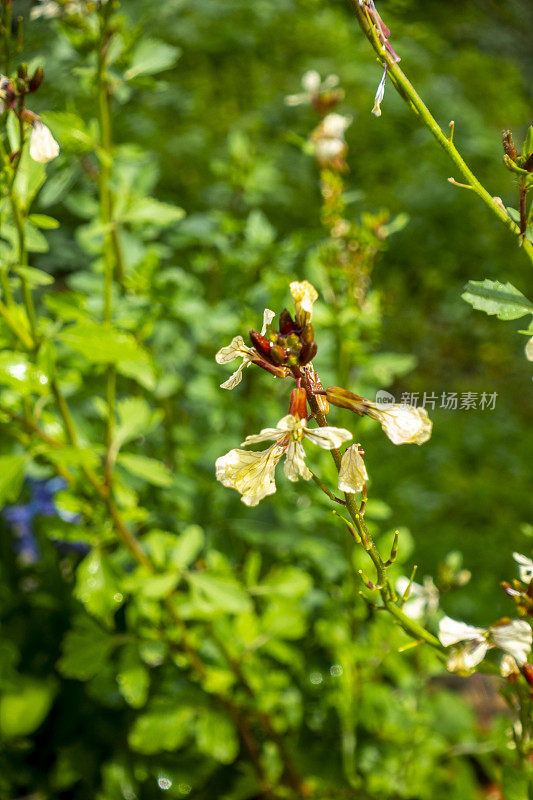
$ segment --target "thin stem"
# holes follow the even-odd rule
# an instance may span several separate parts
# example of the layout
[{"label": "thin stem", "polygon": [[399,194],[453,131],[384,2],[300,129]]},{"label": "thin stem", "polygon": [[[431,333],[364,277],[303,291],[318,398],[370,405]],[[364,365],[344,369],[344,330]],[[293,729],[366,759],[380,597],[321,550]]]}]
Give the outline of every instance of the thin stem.
[{"label": "thin stem", "polygon": [[[388,74],[399,93],[406,102],[418,115],[424,124],[452,160],[468,184],[487,206],[512,233],[519,234],[520,230],[494,198],[484,187],[469,168],[453,143],[453,136],[446,136],[398,64],[381,42],[372,19],[364,2],[360,5],[358,0],[351,0],[352,6],[360,27],[375,51],[383,66],[387,66]],[[523,249],[533,263],[533,245],[528,241],[524,239]]]},{"label": "thin stem", "polygon": [[339,498],[335,496],[321,480],[317,475],[311,472],[312,478],[316,485],[332,500],[342,505],[346,505],[346,501]]},{"label": "thin stem", "polygon": [[[405,632],[417,639],[421,639],[440,652],[445,652],[445,648],[441,644],[438,639],[426,630],[414,620],[407,616],[394,601],[394,596],[388,581],[385,564],[381,556],[358,508],[355,499],[355,495],[351,493],[345,493],[346,507],[358,535],[376,570],[377,582],[384,607],[396,618]],[[304,377],[303,382],[310,408],[319,426],[327,428],[327,420],[320,410],[316,398]],[[331,455],[339,472],[342,458],[339,449],[331,449]]]}]

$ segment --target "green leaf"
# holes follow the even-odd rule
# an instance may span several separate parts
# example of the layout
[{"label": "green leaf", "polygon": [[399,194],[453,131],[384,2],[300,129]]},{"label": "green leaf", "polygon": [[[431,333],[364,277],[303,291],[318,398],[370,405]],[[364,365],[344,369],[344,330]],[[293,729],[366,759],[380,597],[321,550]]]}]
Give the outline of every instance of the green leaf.
[{"label": "green leaf", "polygon": [[237,757],[239,750],[239,743],[236,730],[232,721],[223,713],[209,709],[201,709],[195,725],[195,733],[198,749],[207,755],[224,764],[231,764]]},{"label": "green leaf", "polygon": [[14,502],[17,498],[20,492],[22,485],[27,457],[23,455],[6,455],[0,457],[0,508],[7,502]]},{"label": "green leaf", "polygon": [[136,224],[149,224],[159,228],[163,228],[174,224],[182,219],[185,215],[185,211],[180,207],[159,201],[153,198],[141,198],[134,203],[122,217],[120,221]]},{"label": "green leaf", "polygon": [[276,235],[276,231],[262,211],[255,209],[250,212],[247,219],[244,232],[247,242],[252,246],[256,248],[261,248],[269,246],[274,240]]},{"label": "green leaf", "polygon": [[16,268],[17,274],[26,278],[30,286],[44,286],[53,284],[55,280],[53,276],[43,270],[27,266],[21,266]]},{"label": "green leaf", "polygon": [[89,362],[97,364],[117,364],[123,361],[148,361],[148,356],[142,347],[131,334],[116,329],[108,325],[91,322],[79,322],[64,329],[58,336],[59,340],[86,358]]},{"label": "green leaf", "polygon": [[155,459],[142,455],[126,453],[121,453],[118,457],[117,462],[125,469],[133,475],[155,486],[162,487],[168,487],[172,485],[174,481],[173,473],[161,462]]},{"label": "green leaf", "polygon": [[311,590],[313,583],[311,577],[303,571],[295,567],[289,566],[284,567],[277,567],[273,569],[260,584],[252,589],[252,594],[273,594],[288,597],[301,597]]},{"label": "green leaf", "polygon": [[192,708],[182,706],[174,707],[169,703],[160,708],[155,708],[137,717],[128,737],[129,744],[132,749],[143,754],[153,754],[163,750],[174,751],[183,745],[189,739],[191,722],[194,717],[194,712]]},{"label": "green leaf", "polygon": [[31,223],[38,228],[43,229],[54,229],[58,228],[60,224],[58,220],[48,215],[40,214],[34,213],[36,214],[30,214],[28,218]]},{"label": "green leaf", "polygon": [[127,81],[139,75],[152,75],[172,67],[178,58],[181,52],[179,48],[167,44],[157,39],[145,38],[140,41],[133,51],[130,68],[124,73],[124,79]]},{"label": "green leaf", "polygon": [[178,569],[182,569],[190,565],[196,559],[204,544],[204,531],[197,525],[190,525],[180,534],[175,545],[172,550],[171,561]]},{"label": "green leaf", "polygon": [[141,659],[139,655],[137,647],[133,645],[127,645],[123,649],[120,655],[120,663],[117,675],[117,682],[121,693],[128,704],[135,708],[140,708],[146,703],[150,682],[150,678],[149,671]]},{"label": "green leaf", "polygon": [[528,781],[526,775],[521,771],[514,767],[508,766],[503,767],[502,782],[502,788],[506,800],[530,800],[530,796],[528,792]]},{"label": "green leaf", "polygon": [[88,612],[107,624],[111,626],[114,614],[123,601],[123,596],[119,589],[118,582],[110,559],[98,550],[94,549],[84,559],[78,567],[76,578],[75,596],[83,603]]},{"label": "green leaf", "polygon": [[201,572],[191,572],[186,575],[188,581],[204,596],[206,600],[214,605],[217,609],[231,613],[246,613],[252,610],[252,605],[249,597],[245,590],[237,583],[229,579],[214,577],[208,574]]},{"label": "green leaf", "polygon": [[510,283],[503,284],[498,281],[486,279],[482,281],[469,281],[466,286],[462,298],[476,309],[481,310],[490,315],[497,315],[500,320],[511,320],[519,318],[528,313],[533,313],[533,303],[529,300],[517,289]]},{"label": "green leaf", "polygon": [[57,687],[56,681],[52,679],[40,680],[27,676],[20,676],[16,690],[4,692],[0,698],[0,736],[7,739],[28,735],[39,727],[47,715],[52,703]]},{"label": "green leaf", "polygon": [[48,393],[48,378],[42,371],[38,369],[28,360],[26,356],[18,352],[6,351],[0,352],[0,384],[16,390],[21,395]]},{"label": "green leaf", "polygon": [[67,148],[79,152],[84,152],[95,149],[96,141],[94,136],[90,133],[81,117],[74,113],[61,111],[45,112],[42,117],[60,143],[62,148]]},{"label": "green leaf", "polygon": [[75,627],[66,634],[62,643],[62,655],[57,664],[58,669],[65,677],[85,681],[93,677],[101,671],[106,663],[112,650],[116,645],[116,640],[104,630],[93,620],[86,616],[76,619]]},{"label": "green leaf", "polygon": [[117,412],[118,422],[115,432],[115,445],[118,449],[125,443],[146,434],[151,425],[153,414],[152,410],[148,404],[143,398],[132,397],[128,397],[121,400],[117,403]]}]

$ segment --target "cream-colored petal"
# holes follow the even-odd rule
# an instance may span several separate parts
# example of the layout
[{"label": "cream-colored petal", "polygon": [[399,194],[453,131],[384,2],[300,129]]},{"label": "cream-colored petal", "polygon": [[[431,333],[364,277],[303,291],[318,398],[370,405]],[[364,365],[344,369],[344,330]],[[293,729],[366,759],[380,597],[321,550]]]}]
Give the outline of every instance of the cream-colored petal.
[{"label": "cream-colored petal", "polygon": [[525,583],[529,584],[533,579],[533,561],[520,553],[514,552],[513,557],[519,566],[519,570],[520,580]]},{"label": "cream-colored petal", "polygon": [[241,446],[247,446],[270,440],[278,440],[287,435],[285,429],[273,428],[266,428],[261,430],[259,434],[247,436],[245,440],[241,444]]},{"label": "cream-colored petal", "polygon": [[360,452],[358,443],[347,448],[342,458],[338,482],[338,487],[340,491],[351,493],[356,493],[362,491],[368,478],[367,470]]},{"label": "cream-colored petal", "polygon": [[495,646],[503,650],[513,657],[520,666],[526,663],[533,641],[533,632],[531,626],[526,620],[515,620],[503,625],[492,626],[490,629],[491,638]]},{"label": "cream-colored petal", "polygon": [[30,138],[30,155],[33,160],[42,163],[46,163],[56,158],[59,154],[59,145],[53,136],[50,130],[41,120],[38,119],[33,123]]},{"label": "cream-colored petal", "polygon": [[312,479],[312,474],[305,464],[305,452],[301,442],[290,440],[288,445],[284,467],[285,474],[288,479],[292,481],[297,481],[299,476],[306,480]]},{"label": "cream-colored petal", "polygon": [[339,448],[345,442],[353,438],[351,432],[346,429],[328,426],[310,429],[306,427],[303,428],[305,435],[310,441],[324,449],[329,450]]},{"label": "cream-colored petal", "polygon": [[219,364],[229,363],[239,357],[242,357],[248,360],[250,356],[254,356],[254,352],[252,348],[247,346],[241,336],[235,336],[229,345],[218,351],[215,357],[216,362]]},{"label": "cream-colored petal", "polygon": [[271,323],[275,316],[275,312],[274,312],[269,309],[265,309],[263,315],[263,326],[262,324],[261,334],[264,335],[266,331],[267,326]]},{"label": "cream-colored petal", "polygon": [[274,474],[276,465],[286,449],[275,444],[266,450],[261,452],[234,449],[216,460],[216,477],[224,486],[235,489],[242,495],[241,499],[246,505],[255,506],[266,496],[273,494],[276,490]]},{"label": "cream-colored petal", "polygon": [[432,424],[426,409],[393,404],[381,405],[368,402],[366,414],[380,422],[385,433],[392,442],[397,445],[408,443],[422,444],[430,438],[432,430]]},{"label": "cream-colored petal", "polygon": [[514,658],[510,654],[505,654],[502,658],[500,664],[500,672],[503,677],[509,677],[513,675],[520,675],[520,670]]},{"label": "cream-colored petal", "polygon": [[475,640],[483,637],[487,633],[485,629],[472,626],[460,621],[457,621],[447,616],[440,620],[439,627],[439,639],[444,646],[449,646],[462,641]]},{"label": "cream-colored petal", "polygon": [[237,369],[226,381],[219,385],[224,389],[230,390],[236,387],[241,382],[242,378],[242,374],[245,368],[250,366],[251,361],[243,360],[241,364]]},{"label": "cream-colored petal", "polygon": [[319,91],[321,84],[321,77],[318,71],[314,70],[307,70],[303,75],[301,81],[302,86],[307,93],[311,94],[315,94]]},{"label": "cream-colored petal", "polygon": [[286,432],[304,431],[305,427],[305,420],[302,420],[293,415],[289,414],[280,419],[277,425],[277,428]]},{"label": "cream-colored petal", "polygon": [[480,639],[471,641],[463,647],[454,649],[449,655],[447,659],[447,669],[452,672],[465,675],[470,673],[484,658],[489,648],[488,642]]}]

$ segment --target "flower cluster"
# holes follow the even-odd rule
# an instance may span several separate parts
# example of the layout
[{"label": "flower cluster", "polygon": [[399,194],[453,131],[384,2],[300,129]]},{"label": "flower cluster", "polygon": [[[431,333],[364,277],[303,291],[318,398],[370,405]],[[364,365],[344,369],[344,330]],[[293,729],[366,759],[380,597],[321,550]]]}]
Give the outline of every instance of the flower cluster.
[{"label": "flower cluster", "polygon": [[347,168],[345,160],[348,148],[345,138],[345,132],[352,122],[352,118],[338,113],[330,113],[320,122],[311,135],[311,141],[314,153],[320,167],[325,167],[344,172]]},{"label": "flower cluster", "polygon": [[41,84],[44,77],[43,69],[38,67],[30,78],[27,74],[23,64],[17,73],[16,85],[6,76],[0,74],[0,114],[11,109],[24,122],[29,124],[31,128],[29,153],[32,159],[40,163],[46,163],[57,157],[59,153],[59,145],[53,136],[49,128],[45,125],[37,114],[24,107],[25,96],[37,90]]},{"label": "flower cluster", "polygon": [[[246,345],[242,337],[237,336],[216,354],[216,361],[221,364],[242,358],[241,366],[220,386],[231,390],[240,383],[244,369],[254,364],[280,378],[293,377],[297,384],[290,397],[289,413],[280,419],[275,428],[264,428],[259,434],[247,436],[241,448],[269,441],[273,443],[264,451],[233,449],[216,460],[216,477],[223,485],[238,490],[245,505],[253,506],[276,491],[275,470],[280,460],[285,456],[284,471],[289,481],[310,480],[314,475],[305,462],[304,439],[323,449],[338,451],[342,445],[352,439],[352,432],[328,425],[325,420],[331,403],[377,419],[393,443],[398,444],[411,442],[421,444],[431,436],[431,423],[425,410],[403,406],[380,406],[339,387],[334,387],[324,390],[311,362],[317,352],[312,321],[313,307],[319,295],[316,290],[308,281],[290,283],[290,291],[295,305],[294,318],[286,308],[280,313],[278,330],[273,327],[274,312],[265,309],[261,332],[250,331],[251,346]],[[363,457],[364,453],[359,444],[351,444],[340,458],[338,487],[341,492],[366,494],[367,472]],[[309,423],[313,416],[320,427],[311,427]]]}]

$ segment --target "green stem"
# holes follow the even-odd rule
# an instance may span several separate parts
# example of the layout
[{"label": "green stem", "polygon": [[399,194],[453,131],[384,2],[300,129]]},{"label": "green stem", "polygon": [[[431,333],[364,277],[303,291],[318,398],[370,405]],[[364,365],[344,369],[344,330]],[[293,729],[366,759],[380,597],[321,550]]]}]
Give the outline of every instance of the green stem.
[{"label": "green stem", "polygon": [[[406,633],[417,639],[421,639],[441,653],[445,652],[445,649],[436,637],[422,627],[419,623],[407,616],[393,600],[393,596],[386,573],[386,567],[358,508],[355,499],[355,495],[351,493],[344,493],[346,506],[358,535],[376,570],[378,587],[384,607],[394,616]],[[320,410],[316,398],[304,378],[304,383],[310,408],[319,426],[326,427],[328,423],[325,417]],[[338,472],[340,470],[342,457],[339,449],[331,449],[331,454]]]},{"label": "green stem", "polygon": [[[359,5],[358,0],[351,0],[352,6],[360,27],[372,46],[383,66],[387,65],[387,73],[401,96],[418,115],[424,124],[452,160],[471,188],[507,228],[515,235],[519,235],[520,230],[494,198],[484,187],[469,168],[453,143],[452,139],[444,133],[402,70],[388,51],[384,49],[372,20],[368,13],[366,5]],[[528,240],[524,239],[522,247],[533,263],[533,246]]]}]

